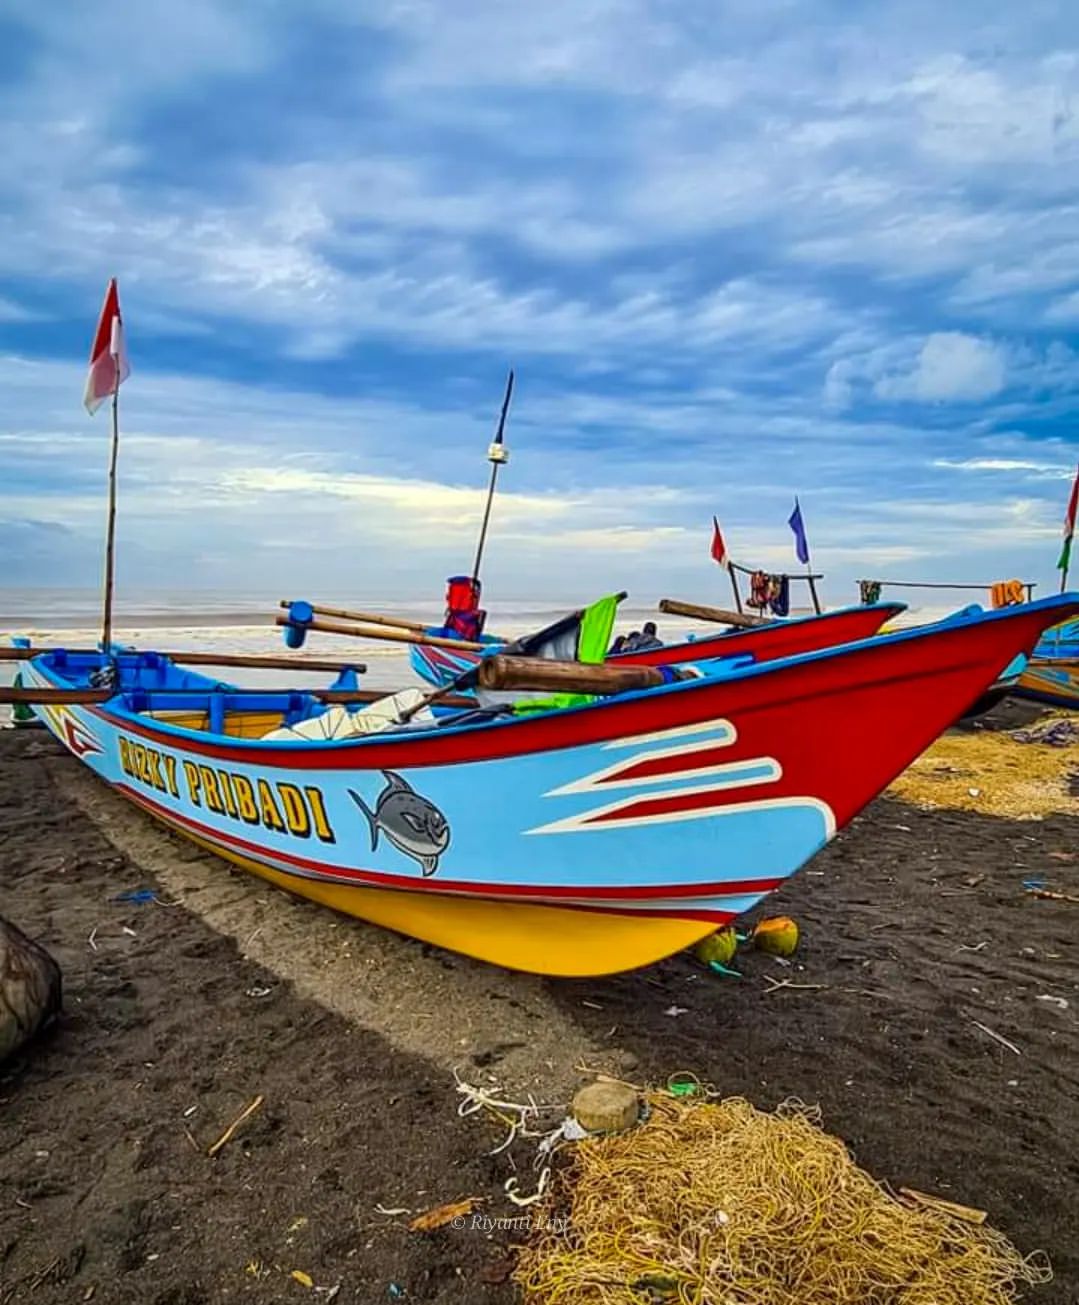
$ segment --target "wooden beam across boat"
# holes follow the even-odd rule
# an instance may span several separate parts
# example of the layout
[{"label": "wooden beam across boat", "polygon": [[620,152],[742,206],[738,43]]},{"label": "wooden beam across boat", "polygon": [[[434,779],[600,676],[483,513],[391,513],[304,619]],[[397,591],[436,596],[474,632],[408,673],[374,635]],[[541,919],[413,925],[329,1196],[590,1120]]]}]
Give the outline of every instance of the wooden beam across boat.
[{"label": "wooden beam across boat", "polygon": [[609,694],[661,686],[669,680],[660,668],[651,666],[599,664],[554,661],[540,658],[493,655],[483,660],[478,667],[478,683],[480,688],[490,690],[525,690],[596,694]]},{"label": "wooden beam across boat", "polygon": [[[0,704],[72,705],[102,703],[125,695],[136,694],[147,699],[152,710],[155,696],[195,700],[219,693],[227,695],[250,693],[261,696],[300,693],[328,704],[369,704],[390,696],[390,690],[301,689],[289,688],[259,688],[250,690],[223,688],[136,688],[118,690],[114,688],[78,687],[69,688],[0,686]],[[439,699],[444,706],[465,709],[475,709],[478,703],[472,698],[456,694]]]},{"label": "wooden beam across boat", "polygon": [[[460,651],[479,652],[488,651],[489,645],[473,641],[451,639],[439,636],[432,636],[403,629],[343,623],[329,620],[310,620],[302,623],[303,629],[362,638],[437,647]],[[277,615],[274,624],[286,628],[293,628],[298,624],[285,615]]]},{"label": "wooden beam across boat", "polygon": [[723,623],[742,628],[751,628],[772,623],[767,619],[729,610],[695,604],[664,598],[658,604],[659,610],[664,613],[683,616],[693,619]]},{"label": "wooden beam across boat", "polygon": [[[234,666],[239,667],[339,673],[350,668],[361,674],[368,670],[363,662],[304,657],[264,656],[265,655],[152,650],[159,656],[182,665]],[[48,652],[64,651],[73,655],[94,655],[100,653],[97,649],[6,648],[0,647],[0,661],[22,661],[31,660]]]},{"label": "wooden beam across boat", "polygon": [[[429,627],[426,623],[362,611],[358,611],[314,604],[310,604],[310,610],[316,615],[374,624],[421,633]],[[292,607],[292,600],[280,600],[279,606],[287,611]]]}]

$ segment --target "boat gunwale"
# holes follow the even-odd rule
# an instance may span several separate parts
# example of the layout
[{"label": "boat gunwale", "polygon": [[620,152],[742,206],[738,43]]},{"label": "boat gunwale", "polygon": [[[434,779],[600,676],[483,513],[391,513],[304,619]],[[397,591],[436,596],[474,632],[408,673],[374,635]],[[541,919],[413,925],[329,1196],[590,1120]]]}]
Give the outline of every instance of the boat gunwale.
[{"label": "boat gunwale", "polygon": [[[899,645],[925,640],[933,642],[968,626],[1028,619],[1033,612],[1079,609],[1079,591],[1046,597],[1030,604],[987,611],[965,609],[930,625],[918,626],[764,662],[757,662],[652,688],[613,695],[594,702],[517,717],[496,717],[489,720],[446,724],[337,739],[264,740],[214,734],[156,721],[117,703],[123,694],[100,705],[87,705],[82,709],[118,728],[140,733],[176,748],[189,748],[192,752],[279,764],[354,756],[362,769],[361,755],[374,749],[474,738],[499,730],[527,736],[536,726],[553,721],[566,724],[561,733],[573,734],[572,726],[589,717],[617,716],[619,722],[609,730],[586,730],[583,737],[572,737],[534,748],[509,746],[493,755],[459,760],[485,760],[626,738],[635,732],[633,724],[622,717],[661,698],[684,694],[722,692],[724,688],[770,674],[778,675],[849,655],[887,656]],[[57,673],[49,674],[48,652],[26,663],[56,687],[63,687]],[[423,766],[454,763],[417,759],[402,764]],[[710,716],[703,710],[698,720],[718,718],[720,711]],[[692,720],[670,727],[684,729]]]},{"label": "boat gunwale", "polygon": [[[718,643],[733,637],[740,638],[788,629],[813,622],[831,622],[836,618],[871,611],[885,613],[880,622],[880,627],[909,608],[909,604],[899,601],[884,600],[873,604],[853,604],[819,613],[806,613],[793,617],[763,621],[759,624],[745,627],[740,626],[704,633],[693,639],[683,639],[659,647],[639,650],[651,654],[671,652]],[[494,654],[514,641],[510,636],[483,635],[483,642],[491,642],[491,648],[483,653],[465,653],[460,655],[479,660]],[[640,654],[632,649],[625,652],[609,653],[605,659],[607,663],[629,661]],[[446,631],[446,627],[433,625],[425,629],[425,634],[436,637]]]}]

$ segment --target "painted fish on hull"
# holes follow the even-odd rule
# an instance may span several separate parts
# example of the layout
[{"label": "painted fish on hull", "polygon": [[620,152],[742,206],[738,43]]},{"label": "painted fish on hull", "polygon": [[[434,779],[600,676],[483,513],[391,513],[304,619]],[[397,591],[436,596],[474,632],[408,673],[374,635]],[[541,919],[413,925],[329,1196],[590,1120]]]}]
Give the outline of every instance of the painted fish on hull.
[{"label": "painted fish on hull", "polygon": [[377,799],[373,810],[360,795],[350,789],[348,794],[367,818],[371,833],[371,850],[376,851],[380,832],[397,849],[418,862],[425,877],[435,874],[441,856],[450,844],[451,831],[446,818],[432,802],[415,792],[401,776],[391,771],[382,771],[387,783]]}]

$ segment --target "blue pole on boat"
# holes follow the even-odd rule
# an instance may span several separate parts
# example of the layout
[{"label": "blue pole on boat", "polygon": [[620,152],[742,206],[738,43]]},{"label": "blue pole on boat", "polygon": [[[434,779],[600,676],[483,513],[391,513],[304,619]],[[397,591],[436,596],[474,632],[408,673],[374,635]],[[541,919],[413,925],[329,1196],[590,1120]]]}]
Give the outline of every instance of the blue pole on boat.
[{"label": "blue pole on boat", "polygon": [[509,373],[498,425],[495,437],[488,450],[488,459],[492,465],[487,497],[474,565],[471,574],[473,582],[478,581],[499,468],[508,461],[508,452],[504,444],[504,431],[514,383],[514,372],[511,368]]}]

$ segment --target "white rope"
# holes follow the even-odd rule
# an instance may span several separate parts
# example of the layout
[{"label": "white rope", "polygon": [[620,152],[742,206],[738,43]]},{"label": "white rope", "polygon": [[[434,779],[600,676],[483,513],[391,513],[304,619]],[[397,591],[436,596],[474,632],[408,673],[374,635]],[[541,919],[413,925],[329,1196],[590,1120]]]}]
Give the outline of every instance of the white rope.
[{"label": "white rope", "polygon": [[507,1179],[504,1185],[504,1190],[509,1200],[517,1206],[522,1207],[531,1205],[541,1200],[545,1193],[550,1178],[551,1170],[545,1165],[540,1174],[537,1190],[531,1196],[521,1197],[516,1194],[518,1180],[515,1176]]}]

